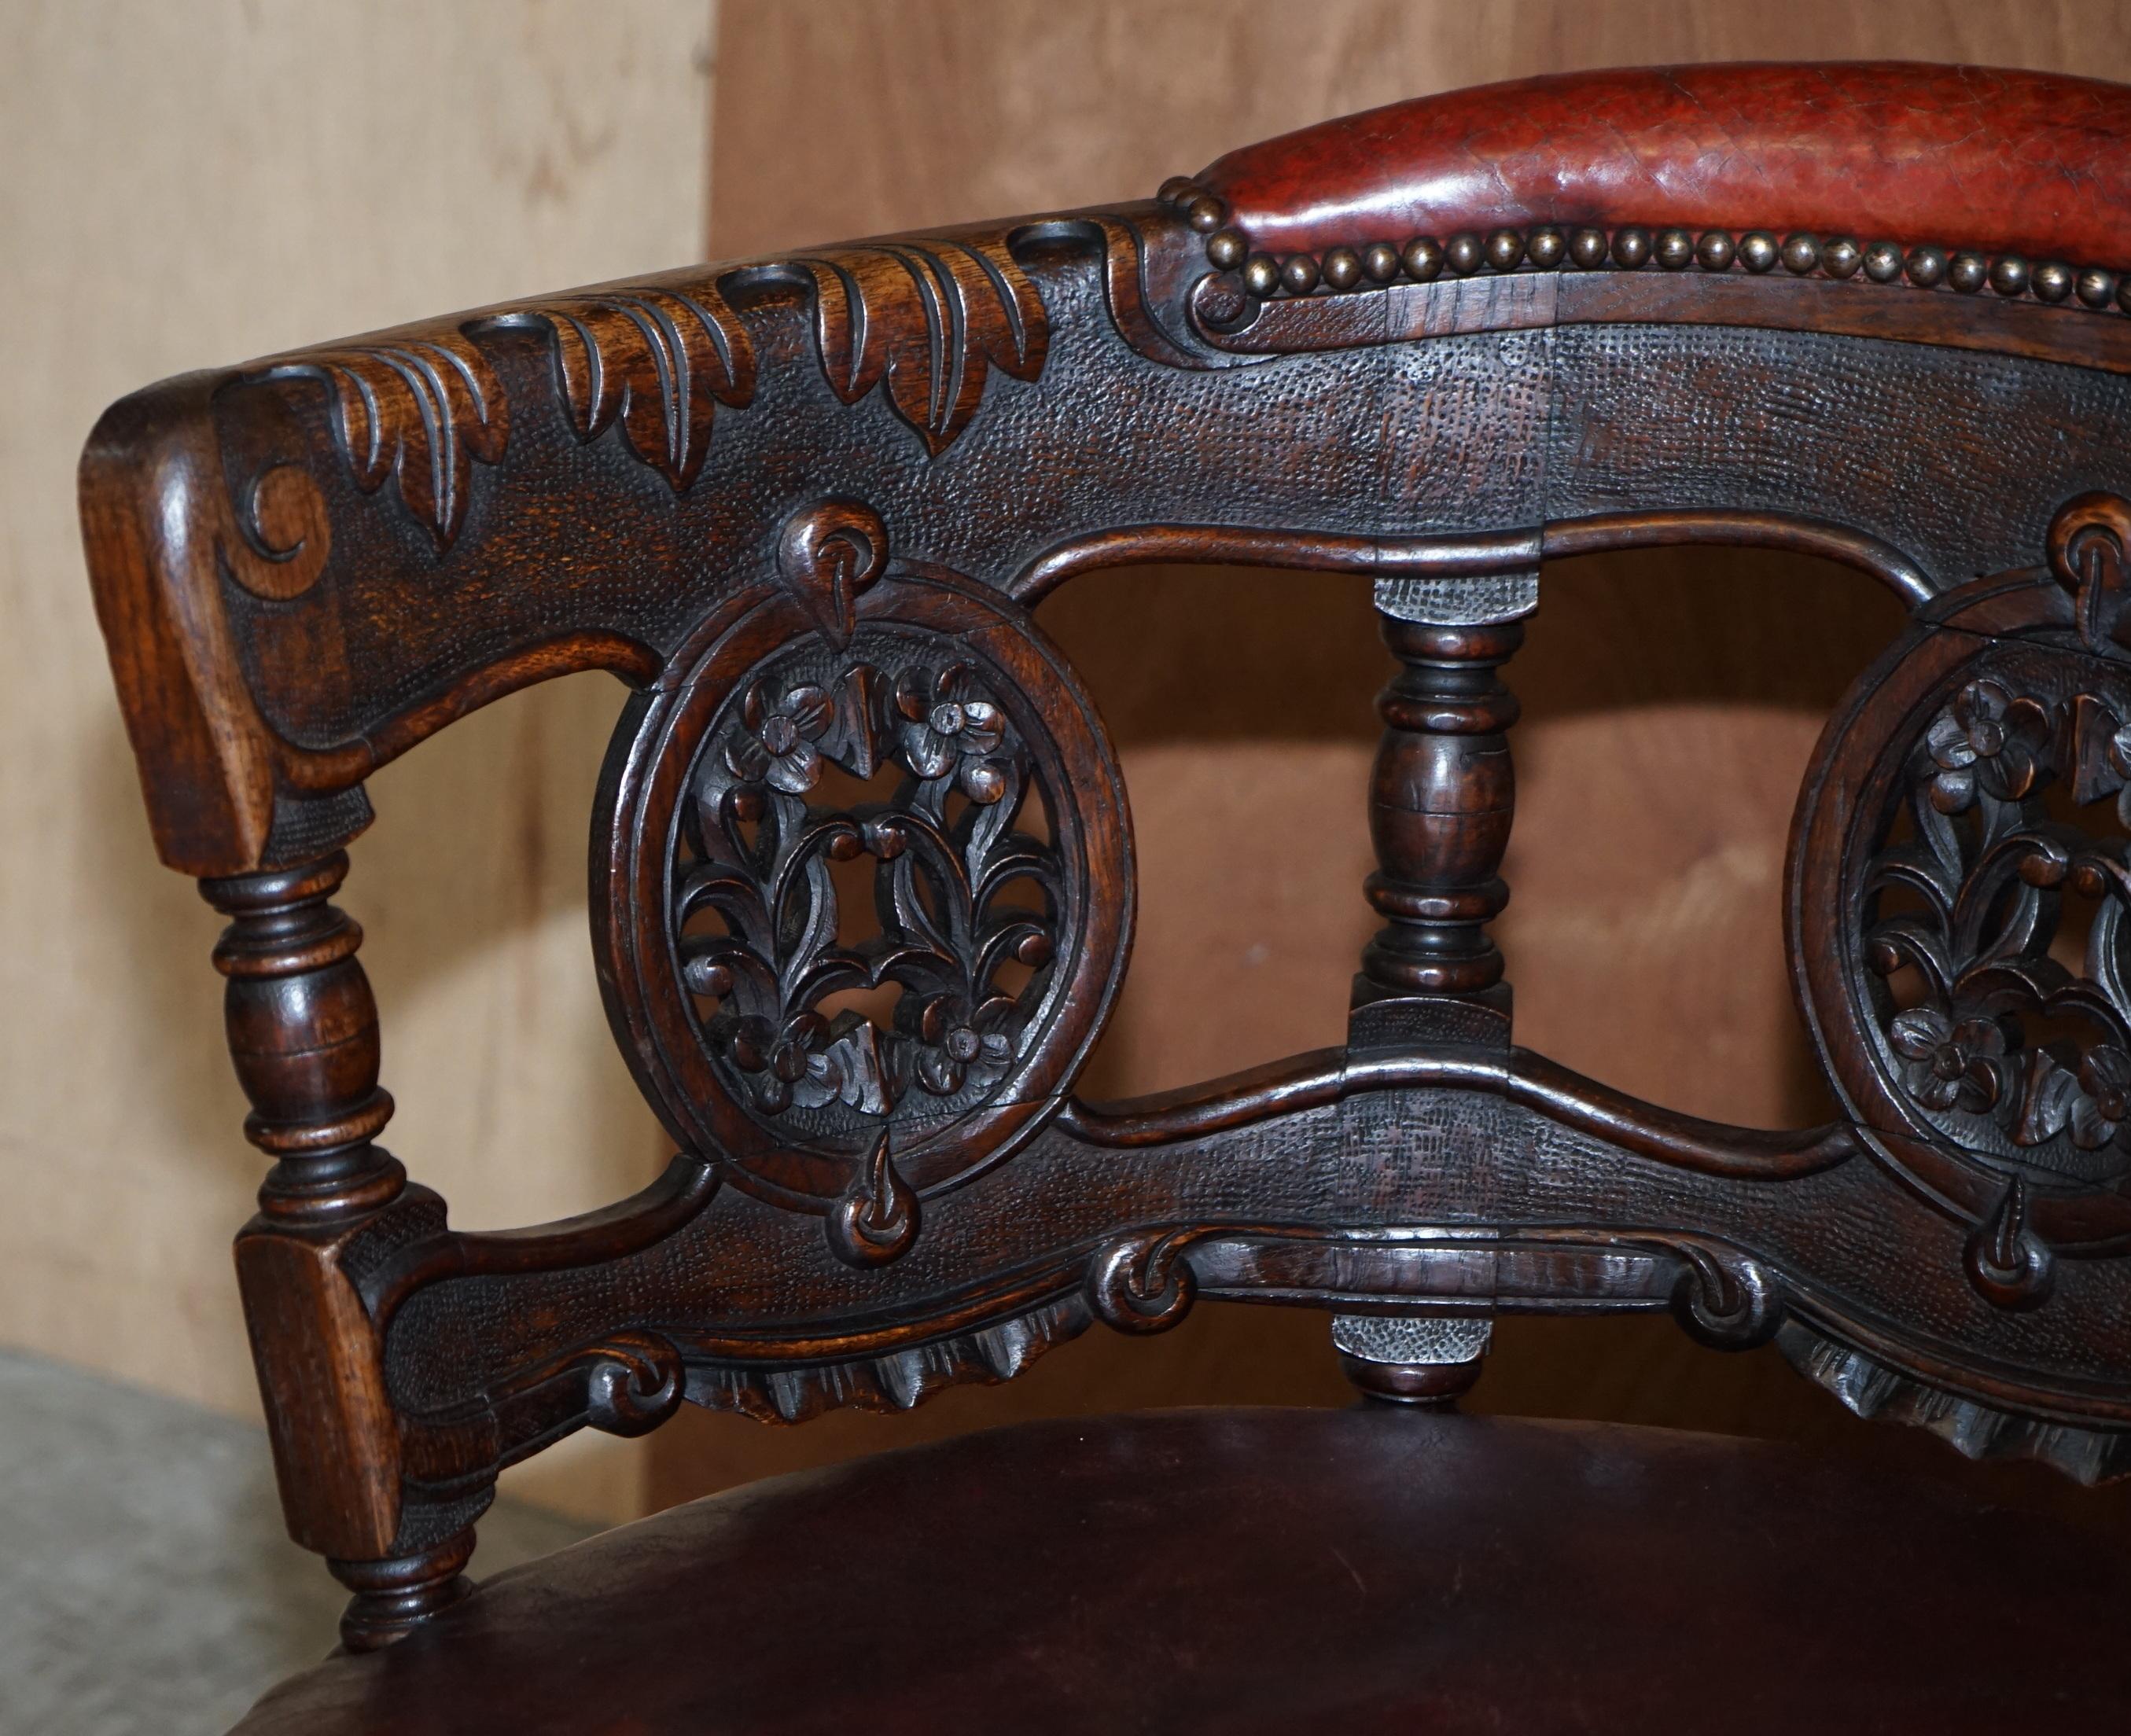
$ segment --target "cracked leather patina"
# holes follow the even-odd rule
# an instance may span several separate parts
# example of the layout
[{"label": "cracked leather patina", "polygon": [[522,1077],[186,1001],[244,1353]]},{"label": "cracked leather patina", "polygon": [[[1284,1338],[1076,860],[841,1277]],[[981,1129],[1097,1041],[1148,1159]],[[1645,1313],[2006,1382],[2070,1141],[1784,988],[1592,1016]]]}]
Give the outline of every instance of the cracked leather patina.
[{"label": "cracked leather patina", "polygon": [[1224,155],[1195,179],[1227,203],[1251,246],[1278,252],[1540,222],[1760,227],[1956,244],[2105,265],[2131,261],[2131,93],[2099,81],[2013,70],[1895,63],[1813,65],[1740,64],[1620,70],[1544,77],[1414,99],[1306,128]]}]

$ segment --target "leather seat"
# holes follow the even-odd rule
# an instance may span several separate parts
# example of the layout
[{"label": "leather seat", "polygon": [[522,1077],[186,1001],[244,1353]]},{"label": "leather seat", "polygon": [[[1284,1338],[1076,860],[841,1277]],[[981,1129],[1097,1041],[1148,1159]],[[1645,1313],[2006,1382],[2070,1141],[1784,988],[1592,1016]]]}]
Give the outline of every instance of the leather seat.
[{"label": "leather seat", "polygon": [[2131,1650],[2121,1640],[2131,1566],[2099,1538],[1942,1483],[1849,1468],[1774,1445],[1671,1431],[1392,1411],[1262,1409],[1165,1411],[1012,1427],[761,1483],[658,1514],[505,1574],[386,1651],[333,1658],[275,1690],[239,1728],[240,1736],[595,1732],[641,1736],[730,1731],[1607,1731],[1650,1729],[2120,1731],[2131,1706]]}]

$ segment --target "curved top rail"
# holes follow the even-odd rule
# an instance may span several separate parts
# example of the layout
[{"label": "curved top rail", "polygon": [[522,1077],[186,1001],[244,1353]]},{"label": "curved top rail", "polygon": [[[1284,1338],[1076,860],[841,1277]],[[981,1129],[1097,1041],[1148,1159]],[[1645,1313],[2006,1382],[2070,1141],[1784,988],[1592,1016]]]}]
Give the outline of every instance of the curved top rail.
[{"label": "curved top rail", "polygon": [[1980,67],[1887,63],[1733,64],[1613,70],[1543,77],[1415,99],[1317,125],[1226,154],[1194,179],[1225,202],[1249,246],[1277,253],[1538,222],[1760,227],[1948,243],[2100,266],[2131,263],[2131,88],[2092,79]]}]

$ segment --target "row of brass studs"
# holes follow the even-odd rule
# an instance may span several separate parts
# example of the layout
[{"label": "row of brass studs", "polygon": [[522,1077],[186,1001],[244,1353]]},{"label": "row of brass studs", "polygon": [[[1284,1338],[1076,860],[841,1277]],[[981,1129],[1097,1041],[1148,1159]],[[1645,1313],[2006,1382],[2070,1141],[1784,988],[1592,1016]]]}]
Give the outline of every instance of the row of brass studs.
[{"label": "row of brass studs", "polygon": [[1243,286],[1253,298],[1297,297],[1386,285],[1398,278],[1426,283],[1444,274],[1466,277],[1486,268],[1506,275],[1522,266],[1637,269],[1652,262],[1664,269],[1767,273],[1779,264],[1794,275],[1818,272],[1840,280],[1859,274],[1878,284],[1904,279],[1914,286],[1973,294],[1987,285],[2004,298],[2028,294],[2050,304],[2074,299],[2090,308],[2131,310],[2131,275],[2048,261],[2033,264],[2016,255],[1874,242],[1753,231],[1736,236],[1724,230],[1618,228],[1544,227],[1455,234],[1446,242],[1418,236],[1397,246],[1385,240],[1328,250],[1321,256],[1251,252],[1241,232],[1229,226],[1224,202],[1184,178],[1165,183],[1159,197],[1182,210],[1193,229],[1206,236],[1205,256],[1218,270],[1239,270]]}]

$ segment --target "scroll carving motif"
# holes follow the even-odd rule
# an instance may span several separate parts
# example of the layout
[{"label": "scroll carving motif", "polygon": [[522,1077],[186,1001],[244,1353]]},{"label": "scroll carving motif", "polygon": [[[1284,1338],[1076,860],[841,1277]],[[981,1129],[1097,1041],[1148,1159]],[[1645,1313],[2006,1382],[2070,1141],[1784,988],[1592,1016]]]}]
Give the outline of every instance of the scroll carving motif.
[{"label": "scroll carving motif", "polygon": [[828,1241],[832,1251],[848,1264],[863,1267],[885,1264],[905,1251],[916,1238],[919,1220],[919,1201],[895,1171],[889,1152],[888,1132],[884,1127],[867,1159],[856,1171],[850,1185],[831,1208],[827,1222]]},{"label": "scroll carving motif", "polygon": [[778,575],[806,612],[814,629],[840,650],[847,645],[855,626],[857,598],[884,572],[888,554],[888,533],[879,515],[860,503],[832,500],[793,515],[781,533],[778,548]]}]

